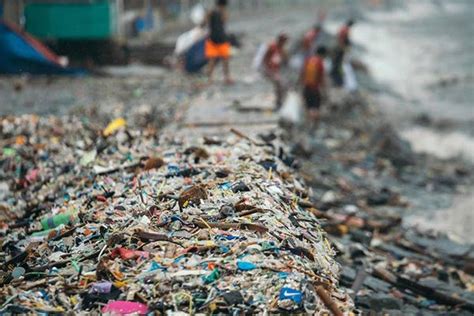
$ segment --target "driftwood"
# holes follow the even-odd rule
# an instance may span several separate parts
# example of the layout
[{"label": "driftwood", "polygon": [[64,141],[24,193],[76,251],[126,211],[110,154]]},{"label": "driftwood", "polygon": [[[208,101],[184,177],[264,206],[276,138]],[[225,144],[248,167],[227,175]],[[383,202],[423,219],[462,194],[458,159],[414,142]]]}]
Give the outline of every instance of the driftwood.
[{"label": "driftwood", "polygon": [[441,292],[435,289],[421,284],[415,281],[406,278],[401,276],[398,276],[387,270],[382,268],[374,268],[373,275],[385,281],[402,290],[409,290],[417,294],[427,298],[435,301],[441,304],[451,306],[456,306],[472,312],[474,312],[474,303],[468,301],[459,297],[451,296]]}]

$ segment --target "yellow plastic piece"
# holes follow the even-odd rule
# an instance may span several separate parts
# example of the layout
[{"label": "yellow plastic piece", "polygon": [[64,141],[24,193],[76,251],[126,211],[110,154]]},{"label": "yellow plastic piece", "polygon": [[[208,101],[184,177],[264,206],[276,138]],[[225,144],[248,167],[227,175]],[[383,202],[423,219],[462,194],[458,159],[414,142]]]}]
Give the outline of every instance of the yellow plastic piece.
[{"label": "yellow plastic piece", "polygon": [[108,124],[106,128],[103,131],[103,135],[106,136],[106,137],[111,135],[120,128],[126,125],[127,124],[124,118],[117,118]]}]

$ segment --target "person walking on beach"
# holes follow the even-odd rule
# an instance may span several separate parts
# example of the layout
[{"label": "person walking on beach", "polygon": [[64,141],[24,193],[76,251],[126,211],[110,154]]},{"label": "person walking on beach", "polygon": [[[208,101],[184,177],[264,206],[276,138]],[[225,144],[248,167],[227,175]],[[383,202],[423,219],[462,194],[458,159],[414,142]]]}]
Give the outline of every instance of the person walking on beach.
[{"label": "person walking on beach", "polygon": [[325,82],[324,77],[325,73],[324,66],[324,59],[327,54],[327,49],[323,46],[319,46],[313,54],[307,59],[303,68],[301,79],[303,86],[303,98],[312,124],[318,122],[320,117],[320,108],[325,87]]},{"label": "person walking on beach", "polygon": [[345,54],[350,46],[351,45],[350,34],[350,30],[354,23],[354,20],[348,20],[344,26],[340,29],[337,35],[337,44],[332,57],[332,65],[330,74],[334,85],[337,87],[342,87],[344,84],[343,65]]},{"label": "person walking on beach", "polygon": [[346,48],[350,46],[351,45],[350,34],[350,30],[353,25],[354,25],[354,21],[352,20],[348,20],[344,26],[342,26],[338,33],[338,46],[342,48]]},{"label": "person walking on beach", "polygon": [[275,110],[279,110],[282,105],[285,94],[285,87],[281,73],[281,67],[288,62],[288,55],[285,48],[288,38],[287,34],[282,33],[278,35],[277,39],[271,42],[268,46],[265,54],[263,58],[263,73],[266,78],[273,84],[275,93]]},{"label": "person walking on beach", "polygon": [[228,19],[227,4],[228,0],[216,0],[216,7],[208,14],[209,36],[205,44],[205,53],[206,57],[209,61],[208,75],[210,84],[213,80],[213,73],[218,60],[221,60],[223,64],[224,78],[226,84],[232,84],[233,82],[230,75],[229,62],[231,50],[231,45],[228,39],[225,28]]}]

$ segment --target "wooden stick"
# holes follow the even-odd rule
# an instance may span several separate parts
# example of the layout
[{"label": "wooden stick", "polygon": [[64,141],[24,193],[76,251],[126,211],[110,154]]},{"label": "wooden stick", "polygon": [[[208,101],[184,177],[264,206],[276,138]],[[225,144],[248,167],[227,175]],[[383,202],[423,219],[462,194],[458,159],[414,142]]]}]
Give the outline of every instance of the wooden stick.
[{"label": "wooden stick", "polygon": [[419,283],[400,276],[397,276],[391,272],[385,269],[381,268],[374,268],[373,275],[386,281],[390,283],[396,287],[403,290],[407,289],[417,294],[437,302],[444,305],[455,306],[474,312],[474,303],[468,301],[459,297],[448,295],[439,291],[434,288],[427,286],[423,285]]},{"label": "wooden stick", "polygon": [[217,228],[225,230],[229,229],[242,230],[247,230],[256,231],[262,233],[268,232],[268,228],[264,226],[256,224],[246,223],[235,223],[209,222],[205,222],[198,220],[194,220],[193,223],[194,224],[200,228]]},{"label": "wooden stick", "polygon": [[316,292],[328,309],[336,316],[343,316],[343,314],[339,309],[337,305],[334,301],[322,286],[317,286],[316,288]]},{"label": "wooden stick", "polygon": [[253,139],[246,135],[240,131],[234,128],[231,128],[230,131],[234,134],[240,137],[249,141],[253,144],[256,145],[261,145],[258,143]]}]

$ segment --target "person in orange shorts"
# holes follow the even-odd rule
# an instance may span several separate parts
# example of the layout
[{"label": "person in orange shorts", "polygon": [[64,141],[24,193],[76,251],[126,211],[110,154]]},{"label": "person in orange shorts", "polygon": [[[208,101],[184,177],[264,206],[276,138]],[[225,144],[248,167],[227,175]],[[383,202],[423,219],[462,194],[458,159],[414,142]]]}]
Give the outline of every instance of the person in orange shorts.
[{"label": "person in orange shorts", "polygon": [[218,60],[222,60],[225,80],[227,84],[233,83],[230,74],[229,63],[231,48],[225,29],[225,24],[227,21],[227,0],[216,0],[216,7],[208,14],[209,32],[209,36],[205,44],[205,54],[207,59],[209,59],[209,66],[208,71],[209,81],[212,82],[213,73]]}]

